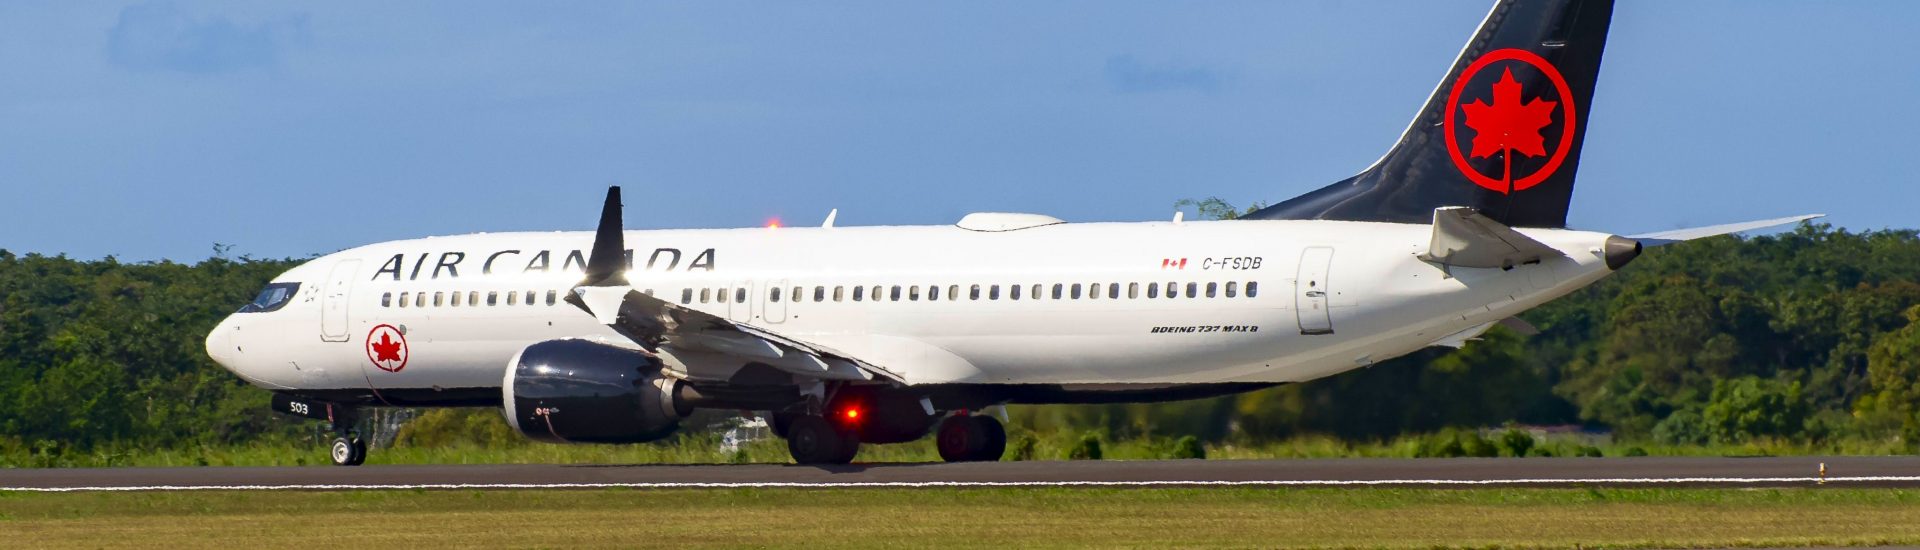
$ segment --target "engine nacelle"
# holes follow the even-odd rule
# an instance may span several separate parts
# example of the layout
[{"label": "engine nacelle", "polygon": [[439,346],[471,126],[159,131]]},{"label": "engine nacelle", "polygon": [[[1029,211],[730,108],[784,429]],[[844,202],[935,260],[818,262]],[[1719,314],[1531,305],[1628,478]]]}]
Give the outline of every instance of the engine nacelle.
[{"label": "engine nacelle", "polygon": [[637,443],[658,440],[674,433],[689,410],[675,405],[679,381],[663,375],[659,361],[639,351],[585,340],[564,339],[540,342],[524,348],[509,363],[502,385],[502,409],[507,421],[523,434],[539,441],[580,443]]}]

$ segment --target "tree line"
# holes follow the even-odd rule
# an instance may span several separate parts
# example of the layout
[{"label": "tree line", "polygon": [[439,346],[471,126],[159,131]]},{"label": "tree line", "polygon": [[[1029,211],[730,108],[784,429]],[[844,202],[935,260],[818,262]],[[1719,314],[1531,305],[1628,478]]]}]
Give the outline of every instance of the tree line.
[{"label": "tree line", "polygon": [[[1752,238],[1722,237],[1653,248],[1620,272],[1588,288],[1521,315],[1541,332],[1525,337],[1498,327],[1462,350],[1430,349],[1329,378],[1224,398],[1161,404],[1012,407],[1013,422],[1041,433],[1098,431],[1114,438],[1193,436],[1203,441],[1276,442],[1303,435],[1372,442],[1444,430],[1508,424],[1573,425],[1612,432],[1616,439],[1678,445],[1734,443],[1759,439],[1813,442],[1841,440],[1920,441],[1920,234],[1912,230],[1852,231],[1808,223],[1789,232]],[[233,445],[298,437],[312,428],[268,412],[266,391],[251,387],[205,357],[205,334],[277,274],[304,260],[212,257],[195,263],[84,260],[0,251],[0,449],[58,452]],[[1216,199],[1193,202],[1205,216],[1226,218],[1242,212]]]}]

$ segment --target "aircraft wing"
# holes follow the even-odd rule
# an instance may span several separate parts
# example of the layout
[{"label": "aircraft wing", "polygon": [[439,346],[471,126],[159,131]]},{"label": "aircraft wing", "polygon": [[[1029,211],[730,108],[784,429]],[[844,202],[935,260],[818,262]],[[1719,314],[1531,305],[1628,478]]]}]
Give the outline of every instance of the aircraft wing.
[{"label": "aircraft wing", "polygon": [[[566,296],[566,301],[595,316],[600,321],[652,352],[711,353],[763,364],[791,373],[822,380],[873,380],[876,376],[900,382],[902,377],[884,368],[826,347],[781,334],[766,328],[734,321],[657,298],[634,289],[624,277],[624,250],[618,186],[610,189],[587,269],[587,277]],[[702,373],[688,372],[692,377],[703,378]]]},{"label": "aircraft wing", "polygon": [[1672,230],[1627,236],[1629,238],[1639,240],[1645,246],[1657,246],[1714,236],[1741,232],[1795,223],[1823,217],[1825,214],[1810,214],[1771,219],[1742,222],[1703,227]]}]

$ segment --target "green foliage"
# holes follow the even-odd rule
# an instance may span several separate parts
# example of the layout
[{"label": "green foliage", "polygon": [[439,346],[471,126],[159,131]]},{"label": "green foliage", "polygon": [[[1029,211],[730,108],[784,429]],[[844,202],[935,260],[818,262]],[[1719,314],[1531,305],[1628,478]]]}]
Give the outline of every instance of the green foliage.
[{"label": "green foliage", "polygon": [[1176,441],[1175,446],[1169,458],[1178,459],[1206,459],[1206,451],[1204,446],[1196,437],[1189,435],[1182,437]]},{"label": "green foliage", "polygon": [[1801,388],[1798,382],[1785,383],[1748,376],[1733,379],[1715,381],[1711,397],[1702,414],[1702,418],[1711,436],[1719,442],[1737,443],[1764,436],[1795,438],[1805,431],[1807,407],[1801,396]]},{"label": "green foliage", "polygon": [[1500,451],[1503,456],[1516,457],[1527,457],[1535,445],[1535,439],[1527,432],[1511,426],[1500,435],[1499,442]]},{"label": "green foliage", "polygon": [[1103,459],[1102,438],[1099,433],[1089,432],[1082,436],[1075,446],[1069,448],[1066,458],[1073,460],[1099,460]]}]

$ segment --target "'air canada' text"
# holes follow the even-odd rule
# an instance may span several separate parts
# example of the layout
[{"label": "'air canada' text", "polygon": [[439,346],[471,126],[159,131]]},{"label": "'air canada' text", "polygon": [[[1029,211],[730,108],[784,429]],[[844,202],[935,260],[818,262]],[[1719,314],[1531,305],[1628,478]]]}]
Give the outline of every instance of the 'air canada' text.
[{"label": "'air canada' text", "polygon": [[[394,254],[373,276],[373,280],[387,278],[393,281],[460,277],[463,267],[470,272],[476,262],[481,275],[491,275],[497,270],[514,270],[518,273],[544,273],[554,271],[569,271],[584,272],[587,260],[582,251],[578,249],[567,251],[557,268],[553,265],[556,251],[547,250],[529,251],[511,249],[493,252],[480,259],[478,254],[470,256],[467,252],[424,252],[410,258],[408,254]],[[683,266],[684,251],[674,248],[658,248],[651,251],[641,269],[647,271],[713,271],[715,267],[715,249],[707,248],[695,254]],[[625,253],[625,263],[628,270],[635,270],[635,251],[629,248]]]}]

